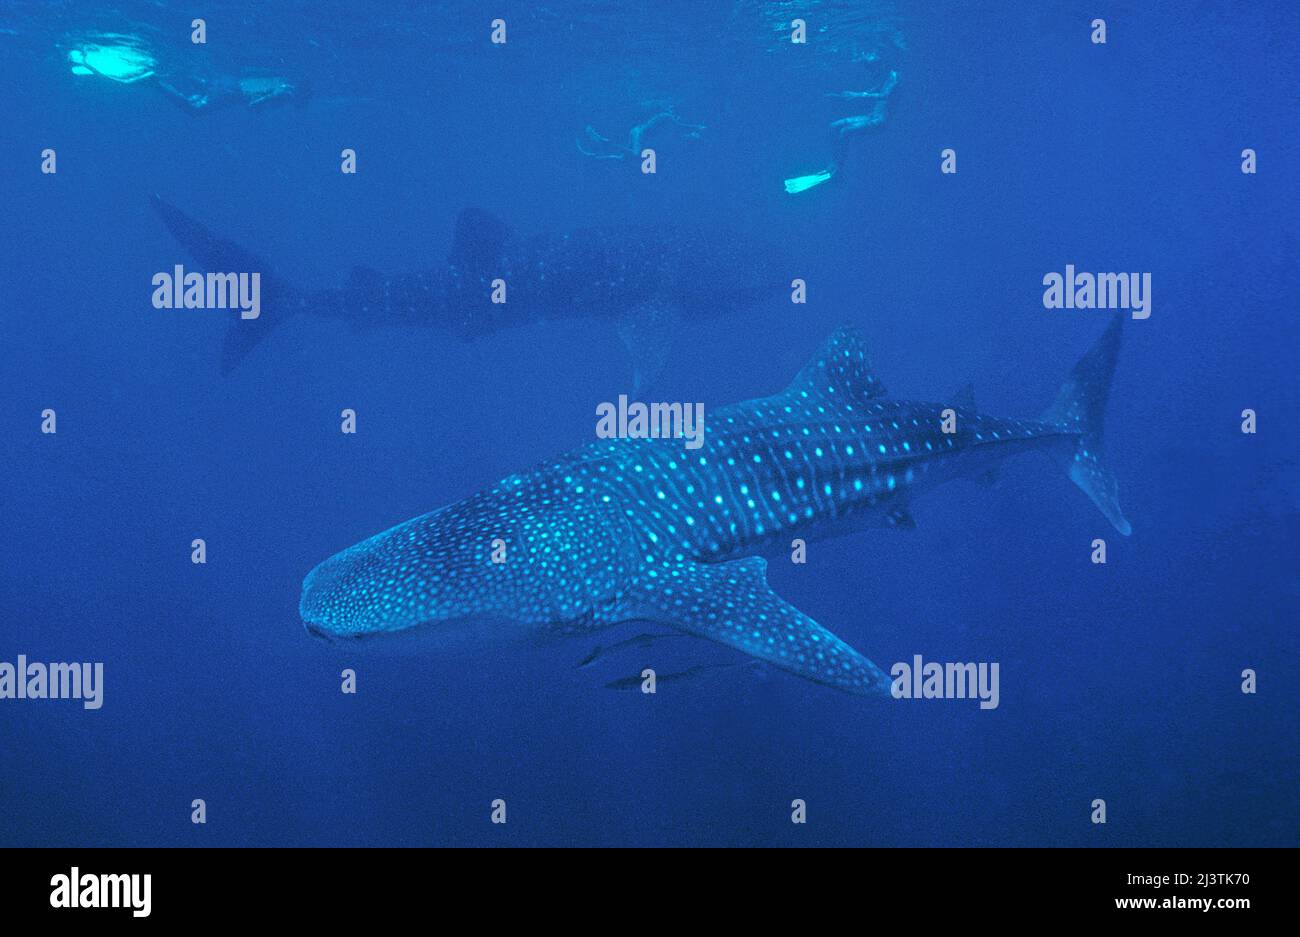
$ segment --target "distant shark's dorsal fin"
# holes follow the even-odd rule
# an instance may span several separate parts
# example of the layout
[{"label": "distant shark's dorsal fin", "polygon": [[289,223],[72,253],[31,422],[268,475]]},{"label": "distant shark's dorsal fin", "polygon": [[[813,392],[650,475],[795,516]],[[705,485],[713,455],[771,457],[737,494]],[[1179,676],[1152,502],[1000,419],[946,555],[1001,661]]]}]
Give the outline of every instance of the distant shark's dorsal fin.
[{"label": "distant shark's dorsal fin", "polygon": [[481,272],[497,263],[512,235],[510,228],[498,218],[485,210],[471,206],[462,210],[457,218],[451,252],[449,259],[450,263],[461,268]]},{"label": "distant shark's dorsal fin", "polygon": [[788,395],[831,402],[839,406],[858,404],[886,395],[886,389],[874,374],[865,344],[857,330],[845,325],[832,334],[814,357],[797,375],[786,391]]}]

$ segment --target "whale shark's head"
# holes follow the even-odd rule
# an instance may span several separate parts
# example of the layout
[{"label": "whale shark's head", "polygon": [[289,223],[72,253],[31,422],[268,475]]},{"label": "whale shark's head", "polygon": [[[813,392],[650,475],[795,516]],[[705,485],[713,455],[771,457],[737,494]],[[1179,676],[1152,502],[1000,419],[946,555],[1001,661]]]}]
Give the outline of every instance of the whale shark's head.
[{"label": "whale shark's head", "polygon": [[564,480],[538,476],[512,476],[494,487],[465,500],[414,519],[345,549],[316,566],[304,579],[299,613],[308,632],[326,638],[362,638],[417,629],[426,634],[462,637],[486,620],[504,619],[525,624],[561,622],[582,617],[595,601],[612,594],[622,567],[610,559],[626,546],[625,527],[606,504],[594,505],[589,494],[567,499],[557,488]]},{"label": "whale shark's head", "polygon": [[463,516],[462,503],[419,517],[351,546],[318,564],[304,579],[299,612],[307,631],[329,639],[369,637],[459,621],[477,613],[494,612],[506,596],[492,580],[491,537],[471,535]]}]

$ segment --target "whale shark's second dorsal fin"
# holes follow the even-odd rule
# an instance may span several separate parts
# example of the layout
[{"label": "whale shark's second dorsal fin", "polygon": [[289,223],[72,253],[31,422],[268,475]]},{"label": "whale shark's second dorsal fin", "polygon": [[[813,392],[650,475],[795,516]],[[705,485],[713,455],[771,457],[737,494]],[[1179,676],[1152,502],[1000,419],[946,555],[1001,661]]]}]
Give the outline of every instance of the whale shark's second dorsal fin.
[{"label": "whale shark's second dorsal fin", "polygon": [[887,394],[885,387],[875,376],[865,344],[857,330],[849,326],[843,326],[835,331],[809,363],[799,372],[785,392],[789,395],[830,402],[839,406],[859,404]]},{"label": "whale shark's second dorsal fin", "polygon": [[482,271],[494,265],[502,255],[505,245],[513,237],[510,228],[498,218],[485,210],[471,206],[462,210],[457,218],[449,262],[453,265],[470,271]]}]

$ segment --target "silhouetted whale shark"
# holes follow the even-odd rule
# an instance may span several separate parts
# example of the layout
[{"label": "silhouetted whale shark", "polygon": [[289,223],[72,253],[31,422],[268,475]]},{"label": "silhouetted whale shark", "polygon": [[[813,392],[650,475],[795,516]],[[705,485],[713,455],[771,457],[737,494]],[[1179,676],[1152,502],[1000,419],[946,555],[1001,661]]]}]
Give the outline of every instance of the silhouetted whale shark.
[{"label": "silhouetted whale shark", "polygon": [[764,554],[788,551],[793,537],[819,538],[874,525],[910,526],[909,504],[915,495],[957,476],[982,476],[1009,455],[1037,449],[1052,454],[1121,534],[1131,532],[1116,499],[1116,484],[1101,460],[1102,422],[1120,341],[1119,317],[1073,369],[1053,406],[1038,420],[1000,419],[978,413],[969,399],[936,404],[891,400],[871,369],[857,333],[841,328],[782,394],[732,405],[713,413],[702,449],[688,451],[674,439],[625,439],[595,442],[504,480],[480,493],[382,532],[320,563],[304,580],[299,612],[310,632],[330,637],[361,637],[418,628],[436,634],[489,619],[507,621],[488,637],[504,638],[511,633],[582,633],[633,620],[648,620],[720,642],[816,682],[863,694],[887,693],[891,681],[874,663],[772,592],[766,583]]},{"label": "silhouetted whale shark", "polygon": [[[154,210],[203,272],[261,272],[263,314],[256,319],[231,321],[222,353],[222,373],[230,373],[282,320],[303,313],[342,319],[355,326],[412,325],[441,327],[466,338],[544,320],[586,317],[613,321],[635,364],[634,394],[655,378],[663,366],[682,316],[724,315],[742,310],[789,286],[788,264],[777,251],[737,232],[668,225],[619,226],[519,237],[497,218],[477,208],[466,208],[457,219],[452,249],[444,266],[390,278],[368,268],[354,267],[343,287],[309,291],[293,289],[276,278],[265,261],[231,241],[221,238],[155,194],[151,200]],[[505,302],[493,302],[494,283],[505,285]]]}]

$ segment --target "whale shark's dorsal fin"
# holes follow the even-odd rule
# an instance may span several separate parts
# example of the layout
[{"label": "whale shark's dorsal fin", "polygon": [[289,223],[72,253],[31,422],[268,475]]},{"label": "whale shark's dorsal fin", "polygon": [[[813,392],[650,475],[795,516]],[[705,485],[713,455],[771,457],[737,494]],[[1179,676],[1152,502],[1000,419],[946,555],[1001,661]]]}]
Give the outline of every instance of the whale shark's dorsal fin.
[{"label": "whale shark's dorsal fin", "polygon": [[832,334],[813,358],[797,375],[785,392],[789,395],[833,402],[839,406],[863,402],[886,395],[886,389],[874,374],[865,344],[857,330],[845,325]]},{"label": "whale shark's dorsal fin", "polygon": [[505,246],[512,236],[511,229],[504,222],[485,210],[471,206],[462,210],[457,218],[450,258],[451,264],[469,270],[482,271],[494,265],[502,255]]}]

